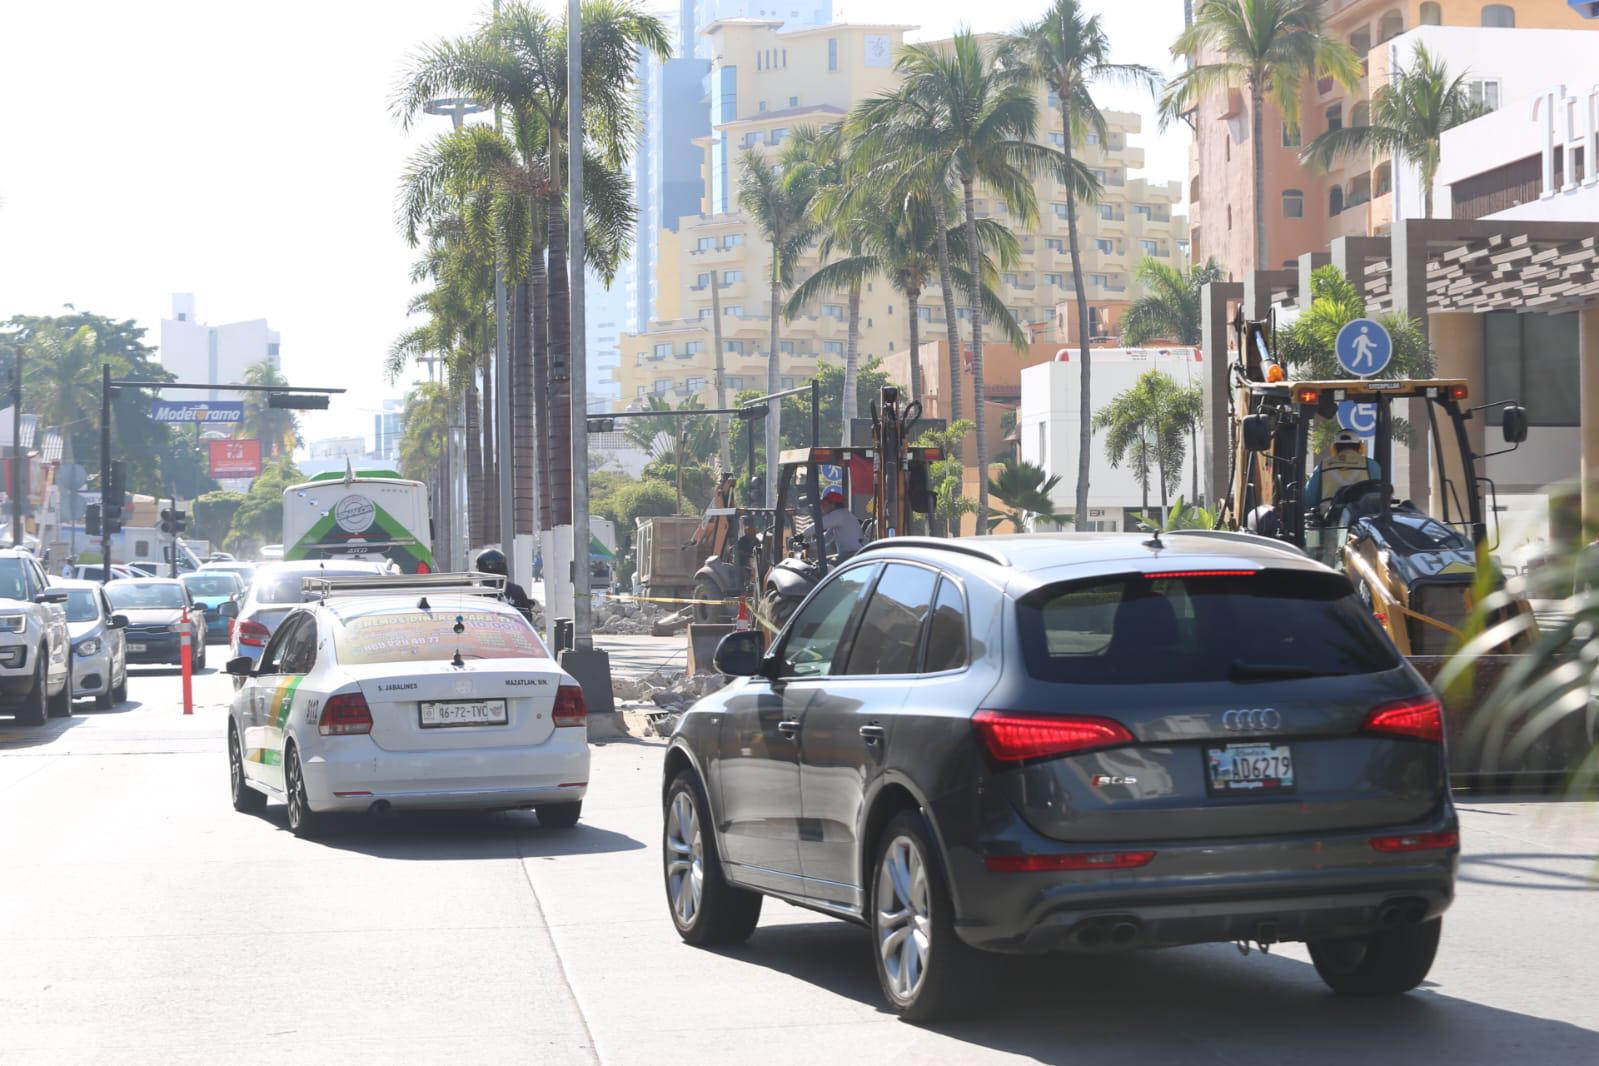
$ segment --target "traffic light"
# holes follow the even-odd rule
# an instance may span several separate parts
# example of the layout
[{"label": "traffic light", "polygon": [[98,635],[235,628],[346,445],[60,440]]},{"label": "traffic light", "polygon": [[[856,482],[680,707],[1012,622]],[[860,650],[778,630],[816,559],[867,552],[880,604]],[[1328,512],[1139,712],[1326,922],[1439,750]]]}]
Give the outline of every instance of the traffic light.
[{"label": "traffic light", "polygon": [[85,506],[84,523],[86,535],[91,536],[101,536],[101,529],[102,509],[99,503],[92,503]]},{"label": "traffic light", "polygon": [[615,432],[616,428],[616,418],[587,418],[587,425],[588,432],[597,434]]},{"label": "traffic light", "polygon": [[275,409],[312,410],[326,410],[329,406],[329,397],[324,394],[305,394],[273,393],[268,395],[268,407]]},{"label": "traffic light", "polygon": [[102,500],[102,514],[105,534],[115,534],[123,529],[125,513],[126,485],[126,467],[123,461],[113,461],[110,465],[109,484],[103,487]]},{"label": "traffic light", "polygon": [[171,536],[183,533],[186,528],[186,513],[180,510],[172,509],[165,509],[160,512],[160,531],[165,535]]}]

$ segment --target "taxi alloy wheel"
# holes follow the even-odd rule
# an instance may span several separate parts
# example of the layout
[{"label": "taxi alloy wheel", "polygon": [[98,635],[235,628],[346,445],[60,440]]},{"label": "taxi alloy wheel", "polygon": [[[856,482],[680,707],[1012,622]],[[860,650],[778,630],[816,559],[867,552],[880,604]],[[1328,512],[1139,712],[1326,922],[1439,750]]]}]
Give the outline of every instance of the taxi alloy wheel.
[{"label": "taxi alloy wheel", "polygon": [[313,836],[319,827],[321,819],[309,806],[306,794],[302,770],[297,749],[290,747],[285,758],[285,789],[288,808],[288,821],[290,830],[298,837],[305,838]]},{"label": "taxi alloy wheel", "polygon": [[229,763],[232,804],[236,811],[247,813],[256,813],[264,808],[266,803],[265,795],[248,785],[245,780],[241,744],[236,730],[230,727],[229,732]]}]

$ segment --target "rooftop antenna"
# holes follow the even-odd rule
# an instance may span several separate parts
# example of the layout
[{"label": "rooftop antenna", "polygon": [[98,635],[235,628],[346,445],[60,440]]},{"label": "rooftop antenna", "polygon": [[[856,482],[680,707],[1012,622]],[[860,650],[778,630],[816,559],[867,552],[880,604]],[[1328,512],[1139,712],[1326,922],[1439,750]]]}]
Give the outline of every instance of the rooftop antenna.
[{"label": "rooftop antenna", "polygon": [[1151,529],[1151,538],[1143,542],[1143,545],[1156,551],[1162,550],[1166,547],[1160,537],[1160,533],[1159,529]]},{"label": "rooftop antenna", "polygon": [[[457,643],[451,663],[452,667],[461,668],[465,665],[459,649],[459,640]],[[464,617],[457,614],[453,627],[453,632],[458,636],[465,631]]]},{"label": "rooftop antenna", "polygon": [[349,486],[354,478],[352,461],[347,455],[346,464],[346,474],[344,480],[344,485]]},{"label": "rooftop antenna", "polygon": [[432,610],[428,600],[424,594],[419,600],[417,606],[419,610],[425,611]]}]

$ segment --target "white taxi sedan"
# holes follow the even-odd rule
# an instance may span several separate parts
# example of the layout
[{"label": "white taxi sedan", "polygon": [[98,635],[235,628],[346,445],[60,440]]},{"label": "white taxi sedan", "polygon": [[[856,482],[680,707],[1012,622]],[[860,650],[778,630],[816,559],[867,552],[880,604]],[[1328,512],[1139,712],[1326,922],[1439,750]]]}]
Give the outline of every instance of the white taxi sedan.
[{"label": "white taxi sedan", "polygon": [[261,811],[269,796],[287,802],[289,827],[299,836],[310,835],[328,812],[386,811],[392,809],[534,809],[543,826],[572,827],[580,816],[590,766],[584,698],[576,682],[555,664],[532,627],[515,609],[493,597],[438,588],[404,589],[405,579],[392,579],[397,590],[335,592],[295,610],[277,628],[256,664],[243,656],[228,662],[228,671],[244,680],[230,708],[228,742],[232,796],[237,811]]}]

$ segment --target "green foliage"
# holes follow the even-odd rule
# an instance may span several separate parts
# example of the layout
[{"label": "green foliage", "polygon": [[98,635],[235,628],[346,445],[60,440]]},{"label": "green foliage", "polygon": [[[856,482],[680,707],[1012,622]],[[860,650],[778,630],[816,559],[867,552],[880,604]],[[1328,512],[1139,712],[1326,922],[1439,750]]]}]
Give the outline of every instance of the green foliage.
[{"label": "green foliage", "polygon": [[1059,525],[1061,520],[1055,514],[1052,493],[1061,480],[1058,475],[1050,476],[1040,467],[1008,456],[1001,461],[997,474],[991,475],[989,481],[989,493],[1004,508],[1004,512],[990,516],[989,529],[993,530],[1001,521],[1009,521],[1016,532],[1026,532],[1030,521]]},{"label": "green foliage", "polygon": [[262,474],[253,481],[249,492],[234,512],[227,543],[242,548],[280,542],[283,534],[282,493],[286,487],[304,481],[304,476],[290,458],[284,458],[264,465]]},{"label": "green foliage", "polygon": [[[113,377],[173,380],[155,359],[155,350],[144,343],[145,330],[130,320],[116,320],[86,312],[71,311],[59,316],[16,316],[0,327],[0,379],[8,381],[18,352],[22,357],[24,411],[37,414],[48,428],[62,428],[71,441],[73,458],[95,475],[99,469],[102,365],[110,363]],[[174,445],[175,430],[152,419],[150,412],[151,391],[124,389],[112,399],[114,457],[128,463],[128,489],[151,496],[165,492],[162,463]]]},{"label": "green foliage", "polygon": [[1224,280],[1226,273],[1213,257],[1202,265],[1185,268],[1174,266],[1147,256],[1140,260],[1135,269],[1135,277],[1144,288],[1144,293],[1131,303],[1121,321],[1121,333],[1123,344],[1136,347],[1157,339],[1169,339],[1178,344],[1196,346],[1202,344],[1202,292],[1204,284]]},{"label": "green foliage", "polygon": [[1112,466],[1119,468],[1124,461],[1130,462],[1143,491],[1145,509],[1149,506],[1148,496],[1152,476],[1156,477],[1162,502],[1179,484],[1190,430],[1202,416],[1202,394],[1198,386],[1182,386],[1161,370],[1150,369],[1094,416],[1093,428],[1106,431],[1105,449]]},{"label": "green foliage", "polygon": [[[815,377],[819,383],[820,439],[816,442],[822,446],[842,444],[842,407],[844,380],[844,368],[836,363],[820,366]],[[782,448],[807,448],[812,443],[811,402],[808,393],[785,398],[782,402]],[[882,387],[891,383],[879,360],[872,359],[862,365],[858,371],[856,392],[858,417],[868,417],[873,405],[879,401]]]},{"label": "green foliage", "polygon": [[1141,516],[1138,520],[1141,528],[1147,531],[1159,531],[1163,532],[1188,529],[1209,530],[1216,528],[1216,516],[1214,512],[1197,505],[1186,505],[1184,497],[1178,496],[1160,523],[1154,523]]},{"label": "green foliage", "polygon": [[[269,407],[269,393],[245,393],[245,407],[242,437],[260,439],[263,457],[288,457],[301,442],[297,415],[293,410]],[[253,385],[284,386],[290,383],[276,364],[268,358],[246,367],[243,383]]]},{"label": "green foliage", "polygon": [[421,481],[430,481],[437,471],[447,433],[449,410],[449,393],[444,385],[434,382],[422,382],[405,397],[399,453],[400,471],[404,477]]},{"label": "green foliage", "polygon": [[917,436],[913,443],[918,446],[934,446],[942,448],[946,458],[930,465],[929,482],[935,496],[935,516],[947,529],[956,530],[963,516],[977,512],[975,502],[963,496],[964,466],[957,449],[967,436],[974,431],[975,423],[968,419],[960,419],[943,430],[925,430]]},{"label": "green foliage", "polygon": [[[687,441],[683,448],[685,457],[707,464],[717,454],[719,447],[716,419],[710,415],[686,418],[663,415],[618,420],[618,427],[628,442],[653,458],[671,460],[675,466],[678,434],[687,433]],[[661,396],[648,396],[643,407],[644,411],[690,411],[703,409],[705,405],[695,396],[688,397],[674,408]]]},{"label": "green foliage", "polygon": [[[715,486],[715,474],[709,466],[687,460],[683,465],[682,493],[684,510],[691,513],[701,511],[708,506]],[[677,463],[669,456],[647,462],[642,473],[646,482],[658,482],[667,486],[676,495]]]},{"label": "green foliage", "polygon": [[208,541],[215,547],[220,547],[227,539],[236,513],[247,499],[247,495],[243,493],[217,490],[205,493],[194,500],[192,527],[195,535]]},{"label": "green foliage", "polygon": [[[1279,328],[1276,335],[1277,354],[1292,371],[1291,376],[1311,380],[1327,380],[1350,377],[1336,359],[1335,343],[1339,330],[1350,321],[1367,316],[1363,297],[1335,266],[1325,265],[1313,271],[1311,281],[1311,303],[1295,321]],[[1420,321],[1389,312],[1374,316],[1389,332],[1394,342],[1394,357],[1380,378],[1428,377],[1433,373],[1433,357]]]}]

